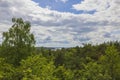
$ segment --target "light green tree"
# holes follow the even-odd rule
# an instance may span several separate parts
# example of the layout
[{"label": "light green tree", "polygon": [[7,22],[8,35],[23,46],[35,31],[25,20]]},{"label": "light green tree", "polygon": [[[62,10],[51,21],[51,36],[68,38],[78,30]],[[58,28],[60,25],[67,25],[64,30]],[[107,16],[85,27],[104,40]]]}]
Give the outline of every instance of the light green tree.
[{"label": "light green tree", "polygon": [[[15,72],[15,68],[10,64],[6,63],[4,58],[0,58],[0,80],[12,80],[16,78],[14,76]],[[14,77],[14,78],[13,79],[13,77]]]},{"label": "light green tree", "polygon": [[111,76],[112,80],[119,80],[120,79],[119,75],[120,77],[120,72],[119,74],[120,70],[120,55],[118,51],[117,50],[114,45],[110,45],[112,46],[108,46],[105,52],[105,55],[101,56],[100,60],[102,65],[103,65],[103,67],[105,71],[106,72]]},{"label": "light green tree", "polygon": [[38,55],[34,55],[36,56],[31,56],[26,59],[27,60],[22,60],[21,63],[21,68],[20,68],[22,75],[23,73],[23,78],[21,79],[26,80],[58,80],[54,75],[55,67],[56,66],[54,66],[52,61],[48,61],[45,57]]},{"label": "light green tree", "polygon": [[63,66],[59,66],[55,71],[54,75],[56,75],[56,77],[60,80],[74,80],[74,72],[71,71],[73,70],[67,69]]},{"label": "light green tree", "polygon": [[79,70],[80,75],[80,79],[78,80],[111,80],[110,74],[109,76],[107,73],[103,73],[104,69],[103,71],[102,65],[97,63],[98,62],[89,62],[88,64],[84,64],[84,68],[81,70]]},{"label": "light green tree", "polygon": [[20,61],[22,60],[20,59],[24,59],[33,52],[35,42],[34,37],[34,36],[31,32],[30,34],[30,30],[31,26],[29,22],[25,21],[24,22],[22,18],[13,18],[12,20],[13,24],[11,28],[10,28],[8,32],[4,32],[3,35],[3,43],[2,41],[0,56],[6,59],[7,62],[16,65],[14,66],[18,66]]}]

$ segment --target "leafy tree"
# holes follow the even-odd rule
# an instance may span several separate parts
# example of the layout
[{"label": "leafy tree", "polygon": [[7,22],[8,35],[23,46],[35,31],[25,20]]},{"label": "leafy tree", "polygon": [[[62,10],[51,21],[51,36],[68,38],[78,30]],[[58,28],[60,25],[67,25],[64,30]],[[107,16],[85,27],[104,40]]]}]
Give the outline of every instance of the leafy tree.
[{"label": "leafy tree", "polygon": [[55,71],[54,75],[56,75],[56,77],[60,80],[73,80],[74,78],[74,73],[71,71],[73,70],[67,69],[63,66],[59,66]]},{"label": "leafy tree", "polygon": [[109,45],[111,46],[108,46],[105,52],[105,55],[101,56],[100,60],[102,65],[103,65],[104,70],[107,72],[109,72],[107,73],[111,76],[112,80],[119,80],[120,79],[119,75],[120,77],[120,57],[119,53],[115,47],[114,45]]},{"label": "leafy tree", "polygon": [[84,68],[81,70],[79,70],[80,74],[79,78],[80,76],[80,80],[111,80],[110,74],[109,76],[107,73],[104,73],[103,75],[103,69],[101,65],[102,64],[99,64],[95,62],[89,62],[88,64],[84,64]]},{"label": "leafy tree", "polygon": [[23,75],[23,80],[59,80],[52,74],[54,74],[55,66],[54,66],[52,61],[49,61],[44,57],[40,55],[33,55],[35,56],[31,56],[26,59],[27,60],[22,60],[21,63],[21,69],[20,67],[21,72]]},{"label": "leafy tree", "polygon": [[14,67],[10,64],[6,63],[4,58],[0,58],[0,80],[11,80],[15,79],[14,75],[15,77],[15,71],[16,71]]},{"label": "leafy tree", "polygon": [[18,63],[22,60],[20,59],[24,59],[25,58],[33,52],[35,42],[34,37],[34,35],[30,33],[30,28],[31,26],[29,22],[25,21],[24,22],[22,18],[13,18],[12,20],[13,24],[11,28],[10,28],[8,32],[4,32],[3,35],[3,41],[1,47],[1,51],[0,56],[5,58],[7,62],[15,65],[16,66],[20,64]]},{"label": "leafy tree", "polygon": [[64,56],[65,52],[61,50],[57,50],[54,54],[55,58],[54,61],[56,66],[60,66],[64,64]]}]

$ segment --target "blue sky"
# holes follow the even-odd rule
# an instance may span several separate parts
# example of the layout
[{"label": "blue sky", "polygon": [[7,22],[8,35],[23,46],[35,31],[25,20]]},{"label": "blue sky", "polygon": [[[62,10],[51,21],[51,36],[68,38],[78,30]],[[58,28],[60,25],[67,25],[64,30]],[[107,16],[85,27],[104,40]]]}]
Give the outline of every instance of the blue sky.
[{"label": "blue sky", "polygon": [[119,3],[120,5],[120,0],[72,0],[3,0],[0,3],[0,44],[2,41],[2,33],[6,31],[12,26],[11,19],[14,17],[19,17],[23,18],[23,19],[31,22],[31,33],[33,33],[35,37],[36,41],[36,46],[56,47],[66,47],[81,46],[83,42],[84,43],[87,43],[98,44],[109,41],[116,41],[116,40],[120,41],[120,15],[120,8]]},{"label": "blue sky", "polygon": [[65,2],[64,2],[60,0],[32,0],[34,1],[40,4],[38,5],[44,8],[48,7],[52,10],[55,10],[61,12],[68,12],[76,14],[83,14],[87,13],[90,14],[94,14],[95,10],[90,11],[86,11],[86,12],[82,10],[76,11],[78,10],[73,9],[72,5],[75,4],[80,3],[84,0],[68,0]]},{"label": "blue sky", "polygon": [[32,0],[34,1],[40,4],[38,5],[44,8],[47,6],[50,6],[51,8],[51,10],[56,10],[62,12],[69,12],[77,14],[84,12],[82,11],[77,11],[73,9],[72,10],[72,5],[75,4],[79,3],[83,0],[69,0],[65,2],[65,3],[59,0]]}]

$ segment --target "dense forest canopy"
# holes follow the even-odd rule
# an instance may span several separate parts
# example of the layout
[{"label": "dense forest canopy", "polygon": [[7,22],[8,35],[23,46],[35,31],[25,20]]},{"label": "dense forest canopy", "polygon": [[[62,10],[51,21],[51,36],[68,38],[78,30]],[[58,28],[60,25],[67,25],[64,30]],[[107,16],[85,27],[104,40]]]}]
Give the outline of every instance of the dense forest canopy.
[{"label": "dense forest canopy", "polygon": [[0,46],[0,80],[120,80],[120,42],[118,41],[112,42],[108,42],[101,44],[98,45],[86,44],[82,47],[77,46],[75,47],[69,48],[65,48],[54,50],[48,49],[41,47],[36,49],[35,46],[35,41],[34,36],[30,31],[30,27],[31,27],[30,23],[20,18],[13,18],[12,20],[13,24],[11,28],[6,32],[3,33],[3,41],[1,45]]}]

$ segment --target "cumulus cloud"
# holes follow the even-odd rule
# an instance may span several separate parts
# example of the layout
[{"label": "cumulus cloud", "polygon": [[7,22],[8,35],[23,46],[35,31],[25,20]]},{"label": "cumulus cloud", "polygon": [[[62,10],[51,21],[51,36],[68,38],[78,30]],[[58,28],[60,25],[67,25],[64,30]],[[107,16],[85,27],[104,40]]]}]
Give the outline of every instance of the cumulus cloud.
[{"label": "cumulus cloud", "polygon": [[119,18],[120,16],[120,5],[119,7],[120,1],[118,0],[85,0],[80,3],[76,4],[73,5],[73,9],[75,9],[79,11],[79,10],[86,11],[96,11],[94,15],[91,17],[95,17],[95,18],[99,17],[98,20],[105,20],[110,22],[110,21],[115,23],[120,22]]},{"label": "cumulus cloud", "polygon": [[[114,40],[120,40],[119,36],[120,26],[120,9],[119,5],[120,1],[116,0],[85,0],[78,4],[74,4],[73,7],[74,9],[79,10],[87,11],[91,11],[95,10],[95,13],[93,14],[75,14],[68,12],[60,12],[52,10],[49,9],[49,7],[43,8],[38,5],[39,4],[31,0],[19,0],[21,1],[15,0],[0,0],[0,42],[2,39],[2,32],[7,31],[10,27],[12,25],[11,20],[12,17],[20,17],[31,22],[32,26],[31,28],[31,32],[35,35],[36,41],[36,46],[74,46],[81,45],[81,43],[86,43],[90,42],[95,44],[97,43],[101,43],[105,41]],[[65,2],[68,0],[63,0],[61,1]]]},{"label": "cumulus cloud", "polygon": [[79,10],[91,11],[92,10],[101,11],[105,10],[110,7],[110,3],[108,3],[112,1],[110,0],[85,0],[83,1],[79,4],[80,3],[73,5],[74,9]]}]

